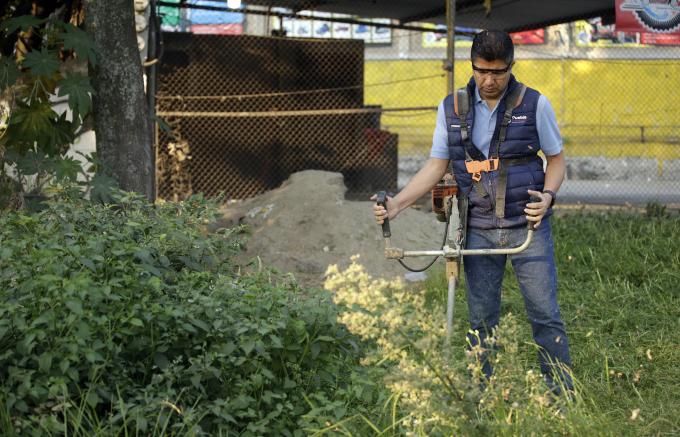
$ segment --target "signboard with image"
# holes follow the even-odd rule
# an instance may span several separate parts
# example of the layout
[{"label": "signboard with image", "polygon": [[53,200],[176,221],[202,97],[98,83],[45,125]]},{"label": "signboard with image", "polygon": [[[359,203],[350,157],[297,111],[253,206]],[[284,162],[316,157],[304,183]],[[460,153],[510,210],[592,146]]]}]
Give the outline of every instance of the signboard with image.
[{"label": "signboard with image", "polygon": [[[191,32],[198,34],[221,34],[225,35],[232,34],[242,34],[243,30],[244,14],[240,13],[218,10],[194,9],[187,9],[187,19],[189,23]],[[190,3],[201,6],[211,6],[224,8],[226,2],[214,0],[194,0]]]},{"label": "signboard with image", "polygon": [[616,30],[628,34],[637,34],[639,43],[655,45],[680,45],[680,0],[616,0]]},{"label": "signboard with image", "polygon": [[[515,45],[524,45],[545,44],[545,28],[538,29],[511,33],[510,35]],[[436,30],[432,32],[427,32],[423,34],[422,46],[425,48],[447,48],[447,40],[446,26],[442,25],[437,26],[431,26]],[[456,47],[471,47],[473,37],[469,35],[456,35],[455,40]],[[462,27],[456,26],[456,31],[474,34],[481,29]]]},{"label": "signboard with image", "polygon": [[329,13],[323,13],[319,12],[314,15],[321,20],[313,20],[313,37],[318,38],[332,38],[332,23],[321,19],[333,16]]},{"label": "signboard with image", "polygon": [[[271,18],[271,28],[276,29],[282,26],[288,36],[296,37],[315,38],[356,39],[362,39],[368,44],[392,44],[392,32],[390,28],[380,26],[380,24],[390,24],[390,19],[365,19],[343,14],[339,14],[309,11],[301,11],[299,15],[312,17],[312,19],[297,19],[285,18],[281,20],[275,16]],[[349,19],[367,22],[369,24],[354,24],[326,21],[325,18],[342,19]],[[278,12],[287,12],[280,9],[272,9]]]},{"label": "signboard with image", "polygon": [[[433,32],[424,32],[422,36],[422,48],[447,48],[447,29],[445,25],[435,25],[427,24],[424,26],[433,28]],[[455,40],[455,47],[471,47],[472,37],[460,35],[456,35]],[[478,29],[456,27],[456,30],[463,31],[469,31],[473,32]]]},{"label": "signboard with image", "polygon": [[[389,27],[371,26],[371,42],[378,44],[391,44],[391,30]],[[377,24],[378,23],[390,24],[390,19],[373,19],[372,22]]]},{"label": "signboard with image", "polygon": [[629,31],[630,27],[621,27],[618,25],[604,25],[599,17],[585,21],[577,21],[574,25],[574,39],[576,46],[589,48],[594,47],[603,47],[622,48],[629,47],[633,48],[650,47],[657,45],[680,45],[680,35],[671,33],[641,32]]},{"label": "signboard with image", "polygon": [[545,29],[541,28],[538,29],[516,32],[511,33],[510,35],[515,45],[538,45],[546,43],[545,36]]}]

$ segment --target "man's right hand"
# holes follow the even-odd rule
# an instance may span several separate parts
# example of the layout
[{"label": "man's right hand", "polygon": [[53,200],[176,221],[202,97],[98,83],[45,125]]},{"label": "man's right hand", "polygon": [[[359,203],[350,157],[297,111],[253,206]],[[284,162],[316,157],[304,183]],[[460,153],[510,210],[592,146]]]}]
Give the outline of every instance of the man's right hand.
[{"label": "man's right hand", "polygon": [[[374,202],[373,209],[377,225],[382,225],[386,217],[390,221],[395,218],[399,212],[399,207],[398,202],[394,197],[386,196],[386,203],[387,209],[384,207],[375,203]],[[377,195],[374,195],[369,199],[375,202],[377,199]]]}]

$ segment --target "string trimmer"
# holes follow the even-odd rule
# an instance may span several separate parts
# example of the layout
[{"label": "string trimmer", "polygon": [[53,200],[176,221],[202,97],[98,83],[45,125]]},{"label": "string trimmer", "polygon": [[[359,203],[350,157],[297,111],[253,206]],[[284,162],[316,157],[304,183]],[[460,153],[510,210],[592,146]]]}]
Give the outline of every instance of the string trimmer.
[{"label": "string trimmer", "polygon": [[[446,261],[446,273],[448,280],[447,315],[447,341],[449,345],[453,328],[453,322],[456,286],[459,278],[460,266],[463,256],[492,255],[508,255],[520,253],[526,249],[532,241],[534,229],[534,222],[528,222],[528,230],[526,240],[520,245],[514,248],[494,249],[465,249],[463,245],[465,230],[458,209],[457,186],[453,177],[449,174],[433,188],[432,193],[433,212],[437,215],[439,220],[446,222],[444,241],[441,248],[436,250],[406,250],[392,246],[389,221],[386,217],[381,227],[385,243],[385,258],[397,260],[408,270],[420,271],[409,267],[403,262],[403,258],[412,257],[434,256],[435,260],[439,257],[444,257]],[[377,194],[377,204],[386,208],[387,193],[382,191]],[[532,197],[531,201],[540,202],[540,198]],[[424,270],[433,264],[434,260],[424,269],[419,270]]]}]

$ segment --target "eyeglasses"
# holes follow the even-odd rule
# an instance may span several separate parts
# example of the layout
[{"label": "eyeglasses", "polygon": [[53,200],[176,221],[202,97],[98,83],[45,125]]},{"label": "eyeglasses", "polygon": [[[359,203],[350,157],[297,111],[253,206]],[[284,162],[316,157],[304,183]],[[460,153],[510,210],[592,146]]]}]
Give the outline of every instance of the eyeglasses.
[{"label": "eyeglasses", "polygon": [[490,75],[495,77],[499,77],[505,74],[509,71],[513,64],[514,63],[510,63],[508,66],[502,69],[487,69],[479,68],[472,64],[472,68],[473,70],[481,75]]}]

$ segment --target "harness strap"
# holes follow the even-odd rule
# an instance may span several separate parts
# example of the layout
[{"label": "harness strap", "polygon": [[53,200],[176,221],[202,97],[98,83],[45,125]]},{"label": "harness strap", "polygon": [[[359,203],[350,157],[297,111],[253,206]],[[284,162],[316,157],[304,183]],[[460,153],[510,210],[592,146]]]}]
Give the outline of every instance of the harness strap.
[{"label": "harness strap", "polygon": [[[507,128],[511,121],[512,113],[521,103],[524,97],[527,87],[520,83],[508,96],[506,100],[506,109],[504,113],[503,118],[498,137],[494,157],[498,157],[500,153],[500,149],[501,145],[506,139]],[[499,173],[497,184],[495,204],[495,214],[497,218],[504,218],[505,214],[506,193],[507,183],[507,166],[518,160],[501,160],[500,164]]]},{"label": "harness strap", "polygon": [[454,95],[454,110],[460,119],[461,137],[466,149],[466,155],[468,152],[468,143],[471,143],[470,138],[469,126],[467,122],[467,116],[470,110],[470,96],[469,96],[466,88],[460,88]]},{"label": "harness strap", "polygon": [[525,164],[534,161],[537,157],[531,156],[529,157],[511,159],[502,159],[497,182],[496,197],[495,214],[497,218],[504,218],[505,212],[505,206],[507,182],[508,167],[515,165]]},{"label": "harness strap", "polygon": [[[482,159],[474,160],[472,156],[474,155],[481,158],[481,154],[472,142],[467,120],[467,116],[470,110],[471,104],[471,97],[468,92],[467,88],[464,87],[457,90],[454,96],[454,110],[460,121],[461,137],[464,146],[466,157],[466,167],[468,162],[480,162]],[[488,196],[483,186],[478,183],[481,179],[481,170],[471,171],[474,188],[480,196],[484,197]]]},{"label": "harness strap", "polygon": [[520,83],[508,96],[506,100],[506,109],[504,113],[496,145],[494,157],[499,157],[501,143],[505,141],[508,127],[511,121],[512,113],[521,103],[524,97],[527,87],[523,84]]},{"label": "harness strap", "polygon": [[482,172],[499,171],[495,202],[495,213],[498,218],[503,218],[505,214],[505,206],[507,183],[507,167],[513,165],[532,161],[536,157],[531,157],[515,159],[499,159],[501,144],[505,141],[508,127],[512,119],[512,112],[522,103],[527,87],[521,83],[505,98],[506,106],[496,141],[496,148],[489,159],[474,159],[473,155],[480,157],[481,154],[471,141],[470,128],[467,122],[467,116],[470,110],[471,97],[466,87],[458,89],[454,95],[454,112],[460,119],[461,136],[464,146],[466,157],[466,171],[471,174],[472,186],[482,198],[489,196],[481,182]]},{"label": "harness strap", "polygon": [[465,248],[466,246],[466,241],[468,218],[468,208],[469,198],[465,195],[460,195],[462,196],[457,196],[459,215],[460,220],[458,240],[460,247]]}]

